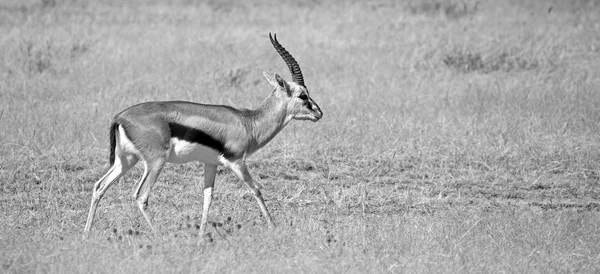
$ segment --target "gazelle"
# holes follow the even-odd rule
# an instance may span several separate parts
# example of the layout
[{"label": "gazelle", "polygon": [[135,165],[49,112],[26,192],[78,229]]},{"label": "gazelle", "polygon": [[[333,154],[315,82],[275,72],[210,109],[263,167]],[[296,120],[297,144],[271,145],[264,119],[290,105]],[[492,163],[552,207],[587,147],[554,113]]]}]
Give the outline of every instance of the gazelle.
[{"label": "gazelle", "polygon": [[110,127],[110,169],[93,187],[93,195],[85,229],[86,235],[90,231],[98,204],[108,188],[141,160],[144,165],[144,171],[133,195],[141,212],[151,229],[156,232],[148,206],[149,194],[166,162],[183,164],[194,161],[204,162],[204,200],[200,231],[201,239],[204,234],[212,198],[214,183],[218,164],[230,168],[237,177],[242,180],[251,191],[270,227],[275,226],[265,204],[258,186],[251,176],[245,163],[246,158],[264,146],[278,134],[292,119],[318,121],[323,115],[318,105],[311,98],[305,85],[299,65],[289,52],[269,33],[270,42],[286,63],[291,73],[293,81],[287,82],[276,72],[273,78],[264,72],[264,76],[273,88],[266,100],[255,110],[241,109],[223,105],[212,105],[181,101],[146,102],[128,108],[115,116]]}]

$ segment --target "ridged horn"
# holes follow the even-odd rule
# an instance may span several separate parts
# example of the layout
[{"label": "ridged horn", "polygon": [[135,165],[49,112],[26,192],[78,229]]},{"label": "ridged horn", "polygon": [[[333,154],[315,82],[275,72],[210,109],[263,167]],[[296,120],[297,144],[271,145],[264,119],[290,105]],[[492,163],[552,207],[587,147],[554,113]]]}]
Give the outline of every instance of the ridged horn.
[{"label": "ridged horn", "polygon": [[288,67],[292,76],[293,81],[300,85],[305,87],[304,82],[303,76],[300,68],[297,62],[293,57],[277,40],[276,34],[274,34],[272,38],[271,33],[269,33],[269,37],[272,44],[279,54],[284,60]]}]

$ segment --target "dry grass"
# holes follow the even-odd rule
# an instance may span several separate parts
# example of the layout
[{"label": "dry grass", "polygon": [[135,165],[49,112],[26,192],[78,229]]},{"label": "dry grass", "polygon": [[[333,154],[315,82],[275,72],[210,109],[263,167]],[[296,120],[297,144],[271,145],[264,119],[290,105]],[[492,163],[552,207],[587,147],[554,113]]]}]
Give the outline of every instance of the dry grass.
[{"label": "dry grass", "polygon": [[[594,1],[465,2],[451,1],[370,2],[338,1],[292,1],[239,4],[232,1],[56,1],[4,1],[0,6],[0,190],[0,271],[7,272],[451,272],[463,273],[500,272],[598,272],[600,263],[599,199],[600,87],[600,3]],[[93,183],[105,172],[108,155],[107,123],[122,108],[144,101],[173,99],[254,107],[269,93],[261,71],[287,73],[286,68],[267,41],[267,33],[275,31],[302,66],[308,88],[326,115],[320,123],[291,123],[275,140],[250,160],[253,174],[266,188],[263,192],[279,227],[268,231],[253,200],[231,173],[224,169],[217,178],[216,199],[210,219],[212,243],[197,247],[197,226],[201,208],[201,165],[170,165],[156,185],[149,203],[162,234],[151,236],[131,198],[133,182],[141,175],[138,168],[110,190],[100,205],[92,238],[81,240]]]}]

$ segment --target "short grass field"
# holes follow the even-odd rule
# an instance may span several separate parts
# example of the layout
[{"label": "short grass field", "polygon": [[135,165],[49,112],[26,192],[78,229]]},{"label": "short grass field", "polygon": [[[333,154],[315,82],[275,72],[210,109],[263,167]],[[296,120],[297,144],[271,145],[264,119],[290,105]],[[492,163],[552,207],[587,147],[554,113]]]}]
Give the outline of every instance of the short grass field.
[{"label": "short grass field", "polygon": [[[286,0],[280,1],[172,0],[126,1],[46,0],[4,0],[0,2],[0,273],[572,273],[600,273],[600,0],[456,1],[430,0],[398,1]],[[198,228],[202,207],[202,164],[168,165],[151,193],[150,207],[160,231],[152,234],[131,196],[143,169],[136,167],[109,190],[99,207],[90,238],[82,237],[93,185],[108,170],[108,129],[111,118],[124,108],[144,101],[181,100],[254,108],[263,101],[272,89],[261,74],[279,72],[286,80],[291,78],[286,66],[269,42],[268,32],[277,33],[279,40],[300,63],[309,92],[325,113],[319,123],[293,121],[274,140],[248,160],[253,177],[264,186],[262,193],[278,227],[269,230],[252,196],[227,168],[219,168],[206,243],[198,245]]]}]

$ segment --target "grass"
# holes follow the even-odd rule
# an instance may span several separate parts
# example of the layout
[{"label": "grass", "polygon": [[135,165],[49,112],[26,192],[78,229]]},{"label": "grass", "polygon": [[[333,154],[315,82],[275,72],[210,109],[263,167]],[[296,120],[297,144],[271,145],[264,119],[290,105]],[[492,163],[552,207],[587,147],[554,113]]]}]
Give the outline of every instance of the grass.
[{"label": "grass", "polygon": [[[549,273],[556,272],[598,273],[600,262],[600,199],[598,163],[600,159],[600,96],[597,92],[600,76],[600,38],[597,24],[600,6],[597,1],[485,1],[473,2],[443,1],[377,2],[342,1],[267,1],[243,4],[230,1],[31,1],[4,1],[0,6],[0,213],[0,271],[9,273],[32,272],[349,272],[470,273],[493,272]],[[110,189],[100,205],[91,238],[81,239],[93,184],[106,171],[108,158],[108,123],[113,115],[132,104],[152,100],[182,100],[247,107],[257,106],[270,92],[261,71],[278,72],[290,79],[285,66],[267,41],[267,32],[274,32],[300,63],[311,95],[325,112],[319,123],[293,122],[250,160],[251,173],[263,186],[267,203],[279,228],[268,230],[251,195],[225,168],[219,171],[209,231],[212,242],[199,246],[197,231],[202,203],[202,165],[169,165],[153,190],[149,206],[162,233],[151,236],[130,195],[141,171],[138,167]]]}]

